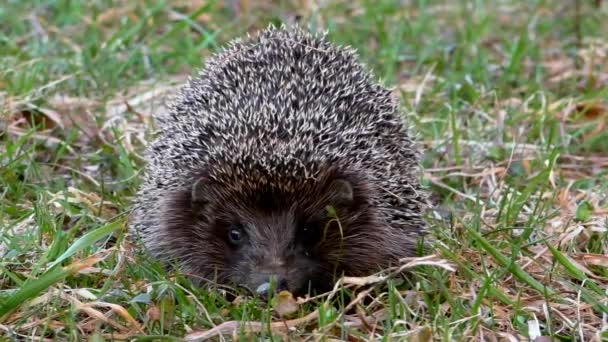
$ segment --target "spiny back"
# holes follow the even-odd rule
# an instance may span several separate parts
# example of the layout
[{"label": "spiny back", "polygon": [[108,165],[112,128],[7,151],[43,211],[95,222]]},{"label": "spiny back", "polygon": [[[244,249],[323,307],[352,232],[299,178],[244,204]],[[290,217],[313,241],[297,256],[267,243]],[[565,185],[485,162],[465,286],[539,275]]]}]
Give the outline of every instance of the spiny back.
[{"label": "spiny back", "polygon": [[314,175],[316,165],[322,162],[344,159],[350,163],[377,164],[396,163],[401,159],[409,165],[418,161],[412,142],[402,135],[403,125],[390,91],[373,82],[358,61],[353,50],[328,43],[325,39],[296,28],[275,29],[271,27],[252,39],[233,41],[226,50],[207,60],[205,68],[183,88],[167,117],[158,118],[162,136],[152,157],[158,164],[154,169],[172,173],[168,179],[183,177],[185,171],[202,163],[212,163],[225,166],[234,165],[237,170],[262,163],[278,172],[300,172],[306,170]]}]

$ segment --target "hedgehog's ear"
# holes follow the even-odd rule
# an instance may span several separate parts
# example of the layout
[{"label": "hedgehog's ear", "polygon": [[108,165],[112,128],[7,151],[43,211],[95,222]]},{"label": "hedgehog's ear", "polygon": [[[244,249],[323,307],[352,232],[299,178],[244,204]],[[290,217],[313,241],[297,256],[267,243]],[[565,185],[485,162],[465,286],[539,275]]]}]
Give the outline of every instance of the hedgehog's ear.
[{"label": "hedgehog's ear", "polygon": [[201,205],[201,204],[205,204],[208,200],[205,189],[205,178],[201,177],[194,182],[191,188],[191,203]]},{"label": "hedgehog's ear", "polygon": [[337,206],[349,206],[353,203],[354,199],[354,192],[352,184],[348,180],[341,178],[333,180],[329,188],[330,196],[331,200],[331,204]]}]

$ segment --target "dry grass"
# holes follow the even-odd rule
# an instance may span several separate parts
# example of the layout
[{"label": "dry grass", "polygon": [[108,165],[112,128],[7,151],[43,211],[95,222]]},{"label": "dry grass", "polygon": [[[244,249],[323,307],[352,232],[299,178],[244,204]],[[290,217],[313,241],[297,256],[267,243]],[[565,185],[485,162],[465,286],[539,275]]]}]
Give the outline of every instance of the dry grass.
[{"label": "dry grass", "polygon": [[[608,8],[601,1],[564,3],[557,1],[496,1],[489,3],[434,1],[399,4],[395,1],[290,1],[274,6],[252,1],[211,2],[201,1],[133,1],[81,3],[43,1],[37,6],[15,2],[0,10],[0,142],[0,330],[7,340],[126,340],[138,338],[177,340],[236,339],[238,335],[268,339],[323,340],[537,340],[599,341],[608,339],[608,89]],[[404,260],[403,267],[413,272],[407,279],[383,273],[365,278],[345,278],[330,293],[312,298],[279,297],[269,307],[243,296],[229,301],[230,288],[211,292],[193,287],[179,274],[166,274],[125,239],[128,208],[138,182],[143,150],[153,129],[150,117],[163,111],[163,99],[204,61],[204,57],[234,36],[266,26],[268,20],[307,23],[328,29],[333,40],[358,47],[363,60],[401,96],[409,120],[425,148],[423,181],[432,193],[435,206],[427,218],[433,226],[433,256]]]}]

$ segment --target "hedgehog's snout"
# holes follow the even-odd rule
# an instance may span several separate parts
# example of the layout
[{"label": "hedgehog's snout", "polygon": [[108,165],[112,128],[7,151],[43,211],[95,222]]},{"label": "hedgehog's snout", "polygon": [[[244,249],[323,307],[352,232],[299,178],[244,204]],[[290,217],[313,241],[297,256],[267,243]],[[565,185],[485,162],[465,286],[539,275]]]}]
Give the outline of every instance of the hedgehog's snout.
[{"label": "hedgehog's snout", "polygon": [[287,277],[286,263],[279,257],[266,257],[261,263],[257,265],[256,269],[250,276],[252,288],[257,294],[263,297],[267,297],[272,292],[277,293],[284,290],[291,291]]},{"label": "hedgehog's snout", "polygon": [[277,293],[283,291],[289,291],[288,284],[286,277],[282,276],[278,274],[260,274],[258,278],[259,281],[263,281],[255,289],[256,294],[264,298],[268,298],[270,293]]}]

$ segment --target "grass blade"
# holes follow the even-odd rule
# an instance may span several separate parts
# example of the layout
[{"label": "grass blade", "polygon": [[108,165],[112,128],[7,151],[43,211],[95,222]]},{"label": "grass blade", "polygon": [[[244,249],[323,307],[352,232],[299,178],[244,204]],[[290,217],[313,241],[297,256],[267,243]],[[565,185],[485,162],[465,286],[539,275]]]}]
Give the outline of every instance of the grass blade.
[{"label": "grass blade", "polygon": [[488,241],[477,232],[469,228],[467,230],[472,237],[480,244],[482,248],[492,256],[501,266],[506,268],[520,281],[530,286],[539,292],[551,296],[556,295],[555,291],[539,282],[523,270],[516,264],[512,262],[509,258],[504,255]]},{"label": "grass blade", "polygon": [[110,234],[116,230],[123,224],[119,221],[115,221],[90,232],[84,235],[77,240],[60,256],[53,262],[51,264],[48,268],[53,268],[71,256],[87,247],[91,246],[94,243]]},{"label": "grass blade", "polygon": [[[556,261],[563,266],[570,276],[578,280],[583,282],[583,284],[588,286],[594,293],[601,296],[605,296],[603,292],[592,279],[588,278],[585,273],[580,270],[565,256],[554,247],[546,244]],[[603,304],[591,293],[582,285],[576,290],[581,292],[581,296],[585,302],[591,303],[598,312],[602,313],[608,313],[608,306]]]},{"label": "grass blade", "polygon": [[25,302],[33,298],[46,289],[70,275],[75,274],[82,269],[87,268],[102,260],[102,258],[97,256],[92,256],[81,262],[75,263],[65,267],[51,269],[40,277],[40,278],[26,282],[16,293],[0,306],[0,323],[14,310]]}]

